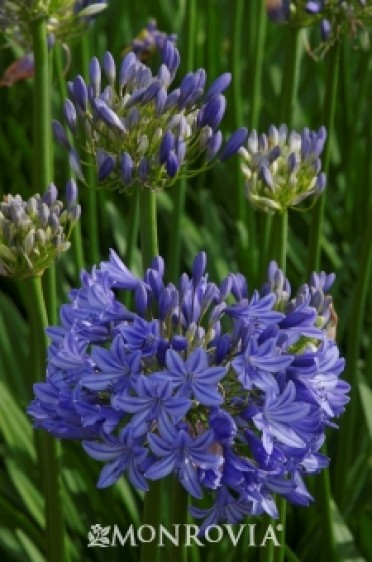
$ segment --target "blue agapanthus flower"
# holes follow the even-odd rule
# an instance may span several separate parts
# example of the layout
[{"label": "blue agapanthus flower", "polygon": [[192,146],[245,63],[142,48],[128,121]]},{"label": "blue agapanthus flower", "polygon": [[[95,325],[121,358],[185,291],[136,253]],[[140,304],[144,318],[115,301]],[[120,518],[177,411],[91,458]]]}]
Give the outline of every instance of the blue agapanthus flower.
[{"label": "blue agapanthus flower", "polygon": [[[70,304],[63,305],[60,312],[61,324],[47,329],[50,340],[46,381],[34,385],[35,398],[27,409],[36,426],[60,438],[80,440],[88,455],[104,463],[97,486],[106,488],[124,476],[138,489],[147,491],[149,482],[174,474],[194,499],[209,498],[210,508],[190,507],[193,515],[204,519],[202,527],[221,521],[234,523],[249,515],[269,514],[277,517],[274,495],[280,495],[296,505],[308,505],[312,498],[305,485],[304,476],[320,472],[329,462],[319,451],[325,439],[325,427],[334,425],[348,400],[349,385],[340,378],[345,363],[333,338],[334,320],[331,297],[327,294],[335,276],[317,272],[293,296],[290,284],[274,261],[270,264],[267,281],[260,290],[249,294],[243,275],[230,273],[220,285],[210,282],[206,273],[206,255],[202,252],[195,258],[191,276],[183,273],[177,285],[164,282],[165,267],[162,258],[155,258],[142,279],[131,273],[113,250],[109,260],[81,275],[82,287],[70,292]],[[130,292],[134,304],[131,310],[122,304],[124,294]]]},{"label": "blue agapanthus flower", "polygon": [[80,129],[80,139],[84,139],[79,153],[72,145],[63,126],[57,121],[53,122],[55,138],[69,154],[70,166],[79,179],[84,181],[82,164],[85,151],[95,158],[98,183],[108,189],[127,191],[139,186],[152,190],[160,190],[171,184],[182,175],[192,175],[211,166],[217,159],[225,160],[238,151],[248,137],[246,128],[237,129],[224,145],[220,125],[226,109],[226,99],[223,93],[231,83],[231,74],[223,73],[206,88],[207,78],[205,70],[201,68],[184,76],[177,88],[169,91],[180,62],[179,52],[171,40],[165,37],[160,50],[162,63],[156,74],[131,51],[123,58],[118,69],[111,53],[106,51],[101,64],[96,57],[91,59],[89,70],[90,81],[88,85],[79,74],[69,85],[69,98],[64,105],[64,121],[74,137]]}]

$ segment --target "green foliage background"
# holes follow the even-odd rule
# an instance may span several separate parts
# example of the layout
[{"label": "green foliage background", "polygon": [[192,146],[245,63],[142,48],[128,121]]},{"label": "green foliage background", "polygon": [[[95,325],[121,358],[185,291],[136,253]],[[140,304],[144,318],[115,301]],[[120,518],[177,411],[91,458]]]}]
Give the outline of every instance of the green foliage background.
[{"label": "green foliage background", "polygon": [[[337,558],[341,561],[372,561],[372,479],[371,475],[372,411],[371,279],[372,165],[372,119],[370,107],[372,96],[371,51],[356,47],[346,36],[340,47],[340,71],[333,142],[326,194],[326,211],[322,242],[321,269],[338,274],[332,294],[338,316],[337,340],[349,364],[345,375],[353,384],[352,399],[340,431],[330,430],[327,450],[332,460],[330,470],[331,490],[325,490],[320,476],[309,483],[316,502],[307,509],[288,507],[287,560],[326,562],[327,505],[330,509],[337,545]],[[33,431],[24,409],[32,396],[31,381],[37,377],[29,368],[29,342],[33,343],[26,312],[27,284],[0,279],[0,559],[5,560],[42,562],[44,517]],[[237,157],[188,182],[186,193],[186,211],[182,221],[182,269],[189,267],[196,252],[206,250],[211,278],[219,281],[229,270],[246,272],[251,289],[264,280],[266,268],[263,261],[266,222],[238,195],[243,190]],[[209,83],[219,74],[232,69],[239,74],[228,91],[228,109],[224,124],[226,134],[238,126],[251,126],[258,43],[257,35],[260,1],[201,0],[196,3],[195,66],[206,68]],[[86,455],[78,444],[63,443],[61,449],[64,503],[71,561],[138,561],[138,548],[87,549],[87,534],[92,524],[114,525],[124,529],[131,523],[139,525],[143,498],[123,479],[111,489],[97,491],[95,485],[101,466]],[[89,49],[100,58],[108,48],[118,60],[131,39],[143,28],[150,17],[156,17],[160,30],[177,33],[181,57],[185,58],[191,43],[186,24],[187,0],[164,0],[146,1],[110,0],[109,7],[89,29]],[[0,193],[32,195],[33,144],[32,139],[32,80],[0,89]],[[87,195],[82,189],[80,195],[83,211],[81,223],[86,268],[92,265],[91,239],[96,238],[101,259],[107,259],[109,247],[115,248],[125,259],[133,201],[118,193],[97,193],[97,232],[90,232],[84,212]],[[305,48],[308,41],[314,45],[319,39],[317,30],[300,32],[299,83],[291,118],[294,129],[321,127],[324,90],[329,68],[330,53],[317,62]],[[259,97],[259,130],[264,132],[271,123],[277,125],[285,85],[285,59],[291,30],[267,22],[262,65],[262,91]],[[309,228],[312,212],[291,214],[287,274],[294,287],[305,283]],[[224,542],[189,551],[192,562],[207,561],[264,560],[263,552],[241,544],[237,550]],[[161,254],[167,257],[171,235],[177,184],[158,197]],[[79,283],[74,252],[69,252],[56,264],[59,302],[66,302],[68,288]],[[65,155],[55,147],[55,184],[62,189],[70,174]],[[66,81],[87,70],[82,67],[82,48],[79,40],[73,44]],[[52,90],[54,118],[61,118],[63,87],[55,71]],[[6,48],[0,50],[0,71],[5,70],[19,52]],[[351,443],[351,456],[346,465],[343,454],[346,441]],[[140,272],[140,254],[137,248],[134,259],[135,269]],[[267,521],[257,521],[257,537],[266,525]],[[240,5],[243,11],[242,19],[235,16]],[[248,218],[251,222],[238,221],[237,215]]]}]

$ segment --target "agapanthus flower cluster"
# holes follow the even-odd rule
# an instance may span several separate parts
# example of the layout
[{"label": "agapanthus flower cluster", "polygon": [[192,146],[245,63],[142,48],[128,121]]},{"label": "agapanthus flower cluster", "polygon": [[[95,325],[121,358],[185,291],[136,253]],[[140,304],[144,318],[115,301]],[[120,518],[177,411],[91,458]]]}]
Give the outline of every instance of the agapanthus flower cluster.
[{"label": "agapanthus flower cluster", "polygon": [[[335,276],[323,273],[313,274],[309,283],[292,296],[289,282],[274,262],[270,263],[268,281],[260,291],[248,292],[246,280],[241,274],[230,274],[218,285],[210,281],[206,272],[206,255],[202,252],[195,258],[191,277],[183,273],[177,285],[164,282],[164,261],[156,257],[142,279],[129,271],[115,252],[111,251],[109,260],[81,275],[82,287],[71,291],[70,300],[60,311],[61,325],[48,328],[50,340],[46,381],[34,386],[35,398],[27,410],[37,426],[60,438],[80,440],[86,453],[104,464],[97,483],[100,488],[110,486],[124,475],[137,489],[146,491],[150,482],[174,474],[193,499],[210,498],[211,508],[190,507],[194,516],[204,518],[203,527],[223,520],[233,524],[248,515],[258,515],[264,512],[277,516],[274,494],[281,495],[294,504],[307,505],[312,499],[302,477],[322,471],[329,461],[319,450],[324,441],[326,426],[335,426],[334,418],[343,412],[350,386],[339,377],[345,367],[337,346],[329,336],[331,298],[327,294]],[[132,296],[133,310],[124,306],[122,297],[129,292]]]},{"label": "agapanthus flower cluster", "polygon": [[67,42],[72,38],[80,34],[86,29],[86,25],[99,13],[107,7],[107,0],[18,0],[17,2],[13,1],[8,1],[0,2],[0,30],[11,37],[13,41],[17,42],[27,51],[31,50],[32,44],[31,25],[34,20],[41,17],[47,18],[47,31],[50,43],[61,42]]},{"label": "agapanthus flower cluster", "polygon": [[286,125],[281,125],[280,127],[270,126],[267,134],[259,134],[254,130],[249,134],[247,144],[239,150],[242,160],[241,168],[246,180],[246,194],[250,202],[255,208],[272,214],[296,207],[308,197],[318,197],[325,188],[326,180],[325,174],[321,170],[321,162],[320,158],[326,139],[326,131],[324,127],[315,132],[306,128],[300,133],[293,131],[289,132]]},{"label": "agapanthus flower cluster", "polygon": [[[168,92],[180,62],[179,52],[170,40],[166,40],[161,55],[163,61],[156,75],[153,75],[149,67],[142,63],[132,51],[123,58],[118,73],[112,54],[106,51],[101,65],[95,56],[91,61],[89,70],[90,80],[88,86],[79,74],[69,85],[70,99],[66,100],[64,107],[64,116],[67,127],[74,136],[79,132],[86,138],[84,149],[96,158],[98,180],[105,188],[128,190],[139,184],[152,190],[159,190],[170,184],[186,170],[189,175],[208,167],[216,157],[223,160],[235,153],[246,140],[247,132],[244,128],[236,130],[222,148],[222,132],[218,130],[226,108],[226,99],[222,93],[230,84],[231,76],[228,72],[218,77],[205,92],[206,72],[202,69],[186,74],[178,88]],[[56,120],[53,125],[56,139],[69,151],[70,165],[78,177],[83,180],[80,157],[69,141],[66,131]],[[107,82],[106,87],[102,86],[102,70]]]},{"label": "agapanthus flower cluster", "polygon": [[146,62],[148,58],[157,53],[161,53],[165,46],[166,41],[168,40],[175,44],[177,40],[177,35],[173,33],[169,34],[161,31],[157,28],[157,23],[155,19],[150,19],[145,28],[141,30],[139,34],[132,40],[126,50],[129,50],[134,52],[141,61]]},{"label": "agapanthus flower cluster", "polygon": [[340,38],[344,33],[354,38],[362,30],[364,30],[364,25],[370,21],[372,16],[372,4],[367,0],[267,0],[266,7],[269,18],[276,22],[289,24],[298,27],[308,27],[319,24],[321,33],[322,40],[327,48]]},{"label": "agapanthus flower cluster", "polygon": [[80,216],[80,206],[77,202],[77,187],[74,180],[70,180],[66,186],[66,207],[58,198],[58,191],[55,185],[51,184],[43,196],[37,194],[32,196],[26,201],[19,195],[6,195],[0,205],[0,275],[21,278],[40,275],[64,252],[69,248],[70,244],[68,240],[70,236],[74,225]]}]

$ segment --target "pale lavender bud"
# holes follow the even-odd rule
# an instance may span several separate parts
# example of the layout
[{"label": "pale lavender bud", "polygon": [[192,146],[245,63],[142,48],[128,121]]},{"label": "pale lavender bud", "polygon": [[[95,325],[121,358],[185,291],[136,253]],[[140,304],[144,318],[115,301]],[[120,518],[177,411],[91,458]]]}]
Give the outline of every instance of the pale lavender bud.
[{"label": "pale lavender bud", "polygon": [[147,88],[143,94],[142,98],[141,99],[141,103],[144,104],[148,103],[154,99],[162,86],[161,82],[158,80],[154,80]]},{"label": "pale lavender bud", "polygon": [[175,146],[175,139],[173,133],[169,131],[167,131],[164,136],[161,142],[159,150],[159,162],[162,163],[162,164],[166,162],[169,152],[173,150]]},{"label": "pale lavender bud", "polygon": [[127,185],[131,183],[133,175],[133,171],[134,167],[133,161],[130,155],[126,152],[122,154],[120,158],[121,174],[123,182]]},{"label": "pale lavender bud", "polygon": [[104,55],[103,60],[103,69],[108,80],[110,84],[114,84],[115,83],[116,75],[116,67],[114,59],[112,55],[108,50]]},{"label": "pale lavender bud", "polygon": [[148,176],[150,167],[148,159],[146,157],[142,157],[139,163],[138,168],[138,172],[139,176],[142,181],[146,180]]},{"label": "pale lavender bud", "polygon": [[137,107],[134,107],[130,108],[127,115],[124,120],[124,125],[127,130],[129,130],[133,129],[137,125],[140,120],[141,115]]},{"label": "pale lavender bud", "polygon": [[179,163],[178,158],[174,151],[172,151],[168,153],[166,160],[166,169],[169,177],[173,178],[176,175],[179,168]]},{"label": "pale lavender bud", "polygon": [[228,296],[231,293],[233,281],[231,276],[229,274],[222,282],[219,289],[219,299],[220,301],[224,301]]},{"label": "pale lavender bud", "polygon": [[264,165],[262,165],[259,170],[259,172],[258,177],[263,180],[267,187],[268,187],[273,190],[274,184],[273,179],[270,171],[268,167]]},{"label": "pale lavender bud", "polygon": [[323,192],[326,186],[326,174],[322,172],[319,175],[317,178],[316,185],[316,193],[319,195]]},{"label": "pale lavender bud", "polygon": [[130,99],[126,102],[125,106],[127,109],[141,102],[143,96],[146,90],[145,88],[140,88],[142,89],[137,90],[131,95]]},{"label": "pale lavender bud", "polygon": [[37,201],[36,197],[31,197],[27,202],[26,207],[27,208],[25,208],[28,215],[32,218],[36,216],[37,214]]},{"label": "pale lavender bud", "polygon": [[178,88],[174,90],[168,95],[168,96],[164,106],[164,112],[175,107],[177,104],[180,94],[180,89]]},{"label": "pale lavender bud", "polygon": [[160,319],[164,319],[167,317],[171,310],[172,302],[172,297],[171,292],[169,288],[165,288],[161,293],[160,295],[159,302],[159,315]]},{"label": "pale lavender bud", "polygon": [[246,141],[248,136],[248,130],[244,127],[236,130],[231,136],[228,140],[221,152],[219,158],[222,162],[229,158],[237,152]]},{"label": "pale lavender bud", "polygon": [[281,124],[278,130],[279,142],[279,144],[284,143],[286,140],[288,132],[288,129],[287,125],[283,124]]},{"label": "pale lavender bud", "polygon": [[60,145],[68,150],[72,147],[68,139],[65,131],[63,127],[60,122],[56,120],[52,120],[52,128],[54,136],[57,141]]},{"label": "pale lavender bud", "polygon": [[194,73],[189,72],[183,79],[180,86],[180,96],[178,100],[177,104],[180,109],[184,108],[196,87],[196,81]]},{"label": "pale lavender bud", "polygon": [[204,274],[206,268],[207,262],[207,260],[206,253],[202,251],[195,257],[192,268],[192,276],[194,287],[198,286],[202,277]]},{"label": "pale lavender bud", "polygon": [[150,85],[153,80],[152,74],[149,68],[145,66],[141,66],[136,74],[136,84],[137,88],[146,88]]},{"label": "pale lavender bud", "polygon": [[77,123],[77,116],[76,109],[73,103],[72,103],[70,99],[67,99],[64,103],[64,107],[63,111],[64,115],[64,118],[69,128],[74,135],[76,133]]},{"label": "pale lavender bud", "polygon": [[198,121],[198,127],[203,127],[209,125],[214,131],[220,123],[225,112],[226,106],[226,98],[220,94],[215,97],[209,100],[204,107],[199,120]]},{"label": "pale lavender bud", "polygon": [[166,88],[170,85],[171,81],[171,76],[169,70],[166,65],[162,64],[159,69],[158,73],[157,74],[157,78],[159,79],[163,86],[167,87]]},{"label": "pale lavender bud", "polygon": [[101,82],[101,69],[99,61],[98,61],[97,57],[93,57],[90,62],[89,70],[89,74],[92,86],[93,86],[94,93],[94,97],[96,97],[100,94]]},{"label": "pale lavender bud", "polygon": [[121,65],[120,73],[119,82],[120,89],[122,89],[132,77],[132,73],[130,71],[131,67],[134,70],[138,62],[136,57],[134,53],[130,51],[123,59]]},{"label": "pale lavender bud", "polygon": [[185,158],[186,152],[186,142],[181,138],[179,136],[176,140],[175,145],[175,151],[178,158],[179,164],[182,164]]},{"label": "pale lavender bud", "polygon": [[258,136],[258,146],[260,151],[267,152],[268,150],[268,141],[267,136],[263,133]]},{"label": "pale lavender bud", "polygon": [[[99,96],[98,100],[99,99],[105,103],[110,109],[111,107],[113,102],[114,94],[112,87],[109,85],[107,85]],[[97,98],[92,98],[92,102],[93,108],[95,105],[95,99]]]},{"label": "pale lavender bud", "polygon": [[203,90],[205,85],[206,79],[206,73],[204,69],[203,68],[199,68],[194,74],[195,78],[195,88]]},{"label": "pale lavender bud", "polygon": [[185,105],[185,106],[190,107],[195,104],[196,101],[202,97],[203,93],[203,89],[199,88],[196,88],[188,99]]},{"label": "pale lavender bud", "polygon": [[79,155],[78,155],[77,151],[73,148],[71,148],[69,152],[69,164],[74,174],[82,181],[84,181],[84,177],[82,173]]},{"label": "pale lavender bud", "polygon": [[71,209],[74,204],[76,203],[78,190],[77,185],[74,179],[71,179],[67,182],[66,187],[66,197],[67,209]]},{"label": "pale lavender bud", "polygon": [[271,144],[276,145],[279,143],[279,137],[278,130],[274,125],[270,125],[269,129],[268,130],[268,138]]},{"label": "pale lavender bud", "polygon": [[296,154],[292,152],[288,157],[287,161],[289,172],[292,173],[294,172],[298,165],[297,158]]},{"label": "pale lavender bud", "polygon": [[84,113],[87,109],[88,98],[88,94],[86,85],[84,80],[80,74],[75,79],[73,83],[73,91],[74,97],[79,106]]},{"label": "pale lavender bud", "polygon": [[55,213],[51,213],[48,220],[48,223],[52,230],[53,231],[57,231],[60,226],[59,220],[57,215]]},{"label": "pale lavender bud", "polygon": [[72,81],[68,81],[67,84],[67,90],[69,95],[75,100],[76,100],[76,98],[74,92],[74,88],[73,83]]},{"label": "pale lavender bud", "polygon": [[212,160],[216,155],[220,149],[220,148],[222,144],[222,135],[221,131],[216,131],[209,140],[207,144],[206,157],[206,161],[208,162]]},{"label": "pale lavender bud", "polygon": [[163,86],[161,87],[156,96],[155,104],[156,106],[156,112],[158,116],[160,116],[164,110],[165,104],[167,100],[167,93]]},{"label": "pale lavender bud", "polygon": [[122,132],[126,132],[124,126],[117,114],[107,106],[105,102],[100,99],[96,99],[94,103],[97,113],[99,117],[109,128],[113,128],[118,130]]},{"label": "pale lavender bud", "polygon": [[98,174],[98,178],[99,182],[103,182],[110,175],[113,170],[115,166],[115,161],[111,154],[110,156],[109,154],[104,156],[104,158],[102,162],[99,167]]},{"label": "pale lavender bud", "polygon": [[56,201],[58,196],[58,192],[57,188],[54,183],[51,183],[48,187],[47,191],[45,193],[42,198],[43,202],[50,207]]},{"label": "pale lavender bud", "polygon": [[313,1],[308,1],[305,6],[306,11],[310,14],[317,14],[321,11],[321,7],[319,2]]},{"label": "pale lavender bud", "polygon": [[41,226],[44,228],[47,226],[49,218],[50,213],[49,208],[45,203],[43,203],[39,206],[38,213],[38,214]]},{"label": "pale lavender bud", "polygon": [[70,211],[70,219],[72,222],[76,222],[80,218],[81,214],[81,206],[79,205],[75,205]]},{"label": "pale lavender bud", "polygon": [[135,305],[137,313],[141,316],[144,317],[146,316],[148,305],[148,296],[145,284],[144,283],[140,283],[137,287],[135,293]]},{"label": "pale lavender bud", "polygon": [[166,40],[164,47],[162,50],[162,61],[168,68],[172,77],[173,77],[179,65],[180,61],[180,57],[178,51],[170,40]]},{"label": "pale lavender bud", "polygon": [[25,238],[24,237],[23,245],[26,256],[30,255],[33,249],[35,242],[35,234],[33,230],[30,230],[27,234]]},{"label": "pale lavender bud", "polygon": [[231,79],[231,73],[224,73],[214,80],[208,89],[205,95],[205,101],[207,101],[221,93],[230,85]]},{"label": "pale lavender bud", "polygon": [[281,150],[279,146],[275,146],[269,153],[268,155],[268,159],[269,163],[273,163],[280,155],[281,154]]}]

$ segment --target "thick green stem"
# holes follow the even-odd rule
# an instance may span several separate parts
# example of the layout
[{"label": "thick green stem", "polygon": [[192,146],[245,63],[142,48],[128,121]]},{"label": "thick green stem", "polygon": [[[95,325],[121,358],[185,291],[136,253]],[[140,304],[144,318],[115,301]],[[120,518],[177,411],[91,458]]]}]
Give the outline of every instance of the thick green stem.
[{"label": "thick green stem", "polygon": [[126,260],[126,264],[129,269],[133,267],[134,253],[138,239],[139,225],[139,194],[137,189],[130,200],[129,211],[129,217],[127,235]]},{"label": "thick green stem", "polygon": [[[46,531],[45,535],[46,545],[46,559],[51,562],[66,562],[67,558],[65,547],[65,534],[62,505],[58,445],[57,441],[46,432],[39,432],[37,436],[37,449],[39,457],[39,465],[45,503],[45,509]],[[28,298],[29,312],[32,327],[35,331],[34,344],[31,360],[35,380],[44,380],[45,370],[45,354],[47,343],[47,338],[45,330],[48,324],[47,314],[40,277],[33,277],[28,282],[29,300]]]},{"label": "thick green stem", "polygon": [[[340,47],[337,43],[331,50],[329,55],[323,109],[323,125],[327,128],[328,139],[324,151],[322,160],[323,166],[323,170],[328,176],[331,149],[333,141],[334,120],[339,70]],[[309,241],[308,262],[308,273],[319,270],[320,262],[324,215],[326,202],[326,193],[325,191],[315,205],[313,210]]]},{"label": "thick green stem", "polygon": [[256,19],[253,23],[256,30],[256,38],[254,48],[254,56],[252,62],[252,86],[251,109],[250,123],[252,129],[258,129],[260,111],[262,103],[262,73],[264,57],[264,52],[266,33],[266,27],[267,17],[263,2],[259,2],[258,4],[252,3],[250,5],[250,10],[256,12]]},{"label": "thick green stem", "polygon": [[[137,245],[139,230],[139,190],[137,189],[130,199],[129,208],[127,235],[126,234],[127,241],[125,261],[127,267],[131,270],[133,266],[135,250]],[[129,308],[131,305],[133,296],[131,292],[127,291],[124,298],[124,304]]]},{"label": "thick green stem", "polygon": [[179,546],[172,545],[170,549],[170,562],[187,562],[187,549],[185,546],[185,537],[184,526],[187,522],[188,514],[188,494],[181,484],[179,482],[176,476],[174,476],[172,487],[171,506],[171,525],[180,525],[179,530]]},{"label": "thick green stem", "polygon": [[[243,107],[242,84],[242,47],[243,29],[245,24],[244,19],[244,14],[245,4],[244,0],[234,0],[234,10],[232,48],[232,88],[233,102],[232,106],[233,114],[233,123],[234,129],[241,127],[244,122]],[[234,170],[235,212],[234,210],[236,224],[239,228],[238,233],[247,223],[247,213],[248,207],[244,192],[244,180],[240,165],[240,159],[236,156],[234,159]],[[249,221],[246,231],[247,237],[237,236],[237,252],[240,269],[248,274],[255,273],[247,270],[248,264],[253,266],[256,260],[251,255],[251,259],[247,259],[248,246],[253,253],[257,247],[254,242],[255,231],[254,218],[253,212],[249,212]]]},{"label": "thick green stem", "polygon": [[[172,220],[171,235],[169,241],[169,251],[170,259],[168,269],[170,277],[174,282],[178,278],[180,269],[182,222],[184,212],[187,184],[186,178],[182,178],[174,188],[174,194],[173,201],[174,207]],[[195,54],[196,28],[196,0],[188,0],[187,5],[187,28],[186,32],[187,42],[186,65],[186,71],[190,71],[193,69]]]},{"label": "thick green stem", "polygon": [[[46,190],[52,179],[52,147],[51,120],[50,72],[49,57],[47,44],[46,23],[46,18],[40,17],[31,23],[32,31],[35,73],[34,71],[34,193],[41,193]],[[44,277],[45,291],[50,320],[54,322],[57,316],[56,289],[56,276],[54,268],[50,268]]]},{"label": "thick green stem", "polygon": [[[282,82],[280,102],[280,122],[286,124],[290,130],[292,126],[296,94],[298,89],[301,52],[300,49],[300,31],[296,30],[289,30],[287,36],[287,41]],[[270,254],[273,245],[269,243],[275,232],[273,234],[273,218],[269,215],[265,215],[263,229],[263,250],[262,254],[263,260],[262,265],[262,269],[266,268],[269,260],[274,257]]]},{"label": "thick green stem", "polygon": [[273,258],[277,261],[278,265],[282,270],[285,275],[286,271],[287,244],[288,236],[288,214],[285,210],[284,212],[280,214],[274,215],[273,219],[272,236],[272,249],[271,254]]},{"label": "thick green stem", "polygon": [[159,255],[158,245],[157,228],[156,201],[156,193],[145,188],[140,191],[140,203],[139,207],[141,248],[143,267],[145,270],[149,266],[153,258]]},{"label": "thick green stem", "polygon": [[[89,233],[89,244],[87,248],[88,257],[87,262],[91,265],[98,263],[100,259],[98,230],[98,208],[97,201],[98,195],[96,189],[96,174],[94,161],[92,156],[87,153],[86,158],[88,164],[86,178],[87,176],[87,184],[88,188],[85,193],[86,205],[86,212],[87,230]],[[88,79],[88,71],[90,60],[90,37],[89,33],[85,33],[81,39],[80,48],[81,67],[83,70],[83,75],[85,79]]]},{"label": "thick green stem", "polygon": [[34,186],[35,192],[43,192],[51,182],[52,166],[51,150],[52,146],[51,123],[50,93],[49,80],[49,67],[46,28],[46,18],[40,18],[32,22],[34,64],[35,68],[34,73]]},{"label": "thick green stem", "polygon": [[283,77],[282,82],[280,106],[280,120],[290,128],[292,127],[296,95],[298,90],[300,58],[300,30],[289,30],[288,33]]},{"label": "thick green stem", "polygon": [[[149,490],[145,495],[144,502],[144,507],[141,525],[149,525],[153,527],[157,530],[159,525],[163,519],[163,515],[161,507],[162,498],[164,491],[163,480],[151,482]],[[158,562],[159,550],[156,541],[151,541],[149,542],[143,542],[141,546],[140,562]]]},{"label": "thick green stem", "polygon": [[[76,277],[78,278],[79,271],[81,271],[84,267],[84,258],[82,242],[81,224],[79,220],[75,225],[71,239],[72,252],[73,256],[73,262],[77,273]],[[61,45],[57,45],[53,48],[55,68],[55,73],[60,95],[61,104],[67,97],[67,88],[64,73],[63,51]],[[71,142],[71,134],[69,136]]]}]

